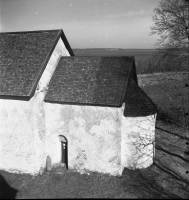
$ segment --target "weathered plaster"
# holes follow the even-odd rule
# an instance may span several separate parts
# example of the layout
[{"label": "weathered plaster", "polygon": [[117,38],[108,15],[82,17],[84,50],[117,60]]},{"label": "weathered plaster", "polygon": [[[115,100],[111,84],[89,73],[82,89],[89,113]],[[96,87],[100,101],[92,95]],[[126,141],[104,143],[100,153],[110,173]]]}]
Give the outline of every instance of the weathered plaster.
[{"label": "weathered plaster", "polygon": [[45,116],[43,105],[44,104],[43,100],[50,80],[58,62],[60,56],[70,56],[64,45],[60,38],[54,50],[43,74],[40,80],[36,91],[33,97],[28,101],[12,100],[0,99],[0,120],[1,124],[0,129],[0,169],[11,172],[17,172],[34,174],[39,172],[40,166],[44,166],[45,154],[45,141],[46,143],[45,131],[44,114]]},{"label": "weathered plaster", "polygon": [[122,116],[122,121],[121,130],[122,140],[121,138],[122,144],[121,143],[122,148],[122,165],[127,168],[132,169],[142,168],[146,168],[153,164],[153,162],[155,154],[155,127],[156,115],[148,115],[150,116],[142,117],[126,117]]},{"label": "weathered plaster", "polygon": [[0,123],[1,121],[0,130],[0,169],[11,172],[19,172],[19,171],[27,173],[32,173],[35,168],[35,140],[33,132],[34,132],[34,114],[33,105],[34,101],[32,98],[29,102],[25,101],[9,100],[0,99]]},{"label": "weathered plaster", "polygon": [[68,141],[68,164],[69,168],[75,169],[81,172],[85,170],[95,171],[107,173],[114,175],[121,175],[124,167],[131,169],[144,168],[148,167],[153,163],[154,153],[155,131],[155,115],[144,117],[124,117],[123,113],[124,107],[124,103],[122,108],[116,108],[92,106],[86,106],[68,105],[45,103],[46,140],[46,153],[51,157],[53,165],[61,163],[61,144],[58,136],[62,135],[66,137]]},{"label": "weathered plaster", "polygon": [[121,162],[121,134],[120,136],[121,119],[118,108],[100,107],[88,106],[66,105],[57,104],[45,103],[46,124],[47,154],[52,158],[52,164],[59,163],[60,165],[61,159],[61,145],[58,136],[63,135],[67,138],[68,142],[68,164],[69,168],[75,169],[81,172],[85,170],[85,169],[93,171],[104,172],[109,173],[115,175],[121,175],[122,171]]}]

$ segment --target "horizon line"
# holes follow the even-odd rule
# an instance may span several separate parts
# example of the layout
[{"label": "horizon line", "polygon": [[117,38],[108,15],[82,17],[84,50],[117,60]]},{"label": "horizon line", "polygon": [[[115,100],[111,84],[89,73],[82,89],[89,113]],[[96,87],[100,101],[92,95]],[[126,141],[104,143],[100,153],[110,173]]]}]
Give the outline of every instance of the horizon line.
[{"label": "horizon line", "polygon": [[74,49],[111,49],[116,50],[114,49],[119,50],[158,50],[154,48],[71,48]]}]

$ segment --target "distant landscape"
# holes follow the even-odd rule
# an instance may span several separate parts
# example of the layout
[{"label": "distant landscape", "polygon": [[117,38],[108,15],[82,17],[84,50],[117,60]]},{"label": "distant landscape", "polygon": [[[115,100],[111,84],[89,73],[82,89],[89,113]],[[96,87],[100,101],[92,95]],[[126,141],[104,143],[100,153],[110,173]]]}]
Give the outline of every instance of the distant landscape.
[{"label": "distant landscape", "polygon": [[73,49],[75,56],[133,56],[135,57],[135,61],[137,68],[137,73],[145,73],[147,67],[150,59],[154,54],[154,53],[158,51],[154,49],[125,49],[107,48],[98,48],[92,49],[88,48],[90,49]]},{"label": "distant landscape", "polygon": [[91,49],[93,48],[88,48],[86,49],[73,49],[75,56],[134,56],[135,58],[135,62],[136,66],[137,74],[148,74],[158,72],[162,72],[179,71],[183,71],[181,66],[177,67],[179,66],[176,67],[173,65],[169,63],[164,64],[156,63],[154,61],[154,55],[155,55],[159,52],[155,49],[132,49],[104,48],[97,48]]},{"label": "distant landscape", "polygon": [[73,49],[75,55],[78,56],[133,56],[135,57],[135,61],[142,61],[142,62],[149,59],[157,50],[153,49],[115,49],[107,48],[101,49],[95,48],[97,49]]}]

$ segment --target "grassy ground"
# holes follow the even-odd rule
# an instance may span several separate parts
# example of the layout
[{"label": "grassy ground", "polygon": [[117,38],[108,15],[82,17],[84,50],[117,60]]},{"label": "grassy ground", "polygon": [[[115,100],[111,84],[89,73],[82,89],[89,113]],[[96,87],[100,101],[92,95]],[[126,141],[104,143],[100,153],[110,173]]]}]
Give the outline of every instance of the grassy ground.
[{"label": "grassy ground", "polygon": [[[39,175],[35,177],[30,176],[30,175],[12,174],[2,171],[0,171],[1,176],[3,176],[9,186],[17,190],[15,198],[18,199],[37,199],[46,198],[50,199],[55,198],[127,198],[159,198],[178,198],[181,196],[185,197],[189,196],[187,188],[182,190],[183,185],[182,181],[175,180],[171,175],[167,174],[162,171],[154,165],[147,169],[131,171],[132,170],[125,169],[121,177],[115,177],[107,175],[103,175],[93,172],[89,174],[80,174],[76,172],[69,170],[62,174],[58,174],[54,171],[48,172],[41,176]],[[177,186],[182,193],[180,196],[171,189],[172,186]],[[165,183],[165,179],[170,179],[174,182],[170,188],[169,185],[170,184]],[[160,185],[162,179],[165,185]],[[6,195],[10,195],[9,191]],[[1,198],[6,196],[1,195]]]},{"label": "grassy ground", "polygon": [[138,75],[139,83],[141,87],[145,92],[153,101],[157,106],[159,112],[157,116],[157,119],[161,119],[163,121],[167,123],[175,124],[178,126],[182,127],[186,125],[184,122],[185,118],[185,116],[184,116],[186,108],[188,104],[188,92],[186,87],[184,87],[184,83],[186,82],[187,77],[187,73],[176,73],[171,72],[167,73],[160,73],[145,75]]}]

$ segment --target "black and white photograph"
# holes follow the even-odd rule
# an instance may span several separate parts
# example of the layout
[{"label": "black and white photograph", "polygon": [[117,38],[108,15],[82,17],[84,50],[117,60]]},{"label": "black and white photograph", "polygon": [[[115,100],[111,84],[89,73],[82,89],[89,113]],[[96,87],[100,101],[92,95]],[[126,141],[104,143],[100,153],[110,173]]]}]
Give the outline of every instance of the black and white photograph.
[{"label": "black and white photograph", "polygon": [[189,199],[189,0],[0,0],[0,199],[55,199],[78,198],[101,199],[105,198],[126,199]]}]

